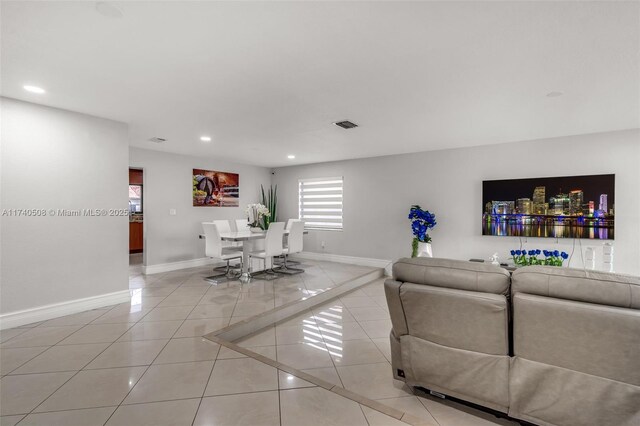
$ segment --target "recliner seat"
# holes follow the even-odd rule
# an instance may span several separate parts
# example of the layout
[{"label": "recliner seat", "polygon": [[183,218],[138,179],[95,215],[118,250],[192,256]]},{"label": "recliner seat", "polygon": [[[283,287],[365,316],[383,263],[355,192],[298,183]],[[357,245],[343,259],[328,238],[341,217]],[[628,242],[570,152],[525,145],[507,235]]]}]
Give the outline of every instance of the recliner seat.
[{"label": "recliner seat", "polygon": [[508,409],[509,333],[509,273],[503,269],[490,265],[445,259],[416,258],[400,260],[393,265],[393,278],[384,282],[393,328],[391,336],[393,373],[396,378],[404,381],[411,386],[420,386],[498,410],[506,413]]},{"label": "recliner seat", "polygon": [[543,425],[610,425],[623,426],[640,425],[640,279],[616,274],[555,267],[532,266],[516,270],[512,277],[512,286],[514,321],[514,356],[511,363],[509,386],[510,400],[509,415]]},{"label": "recliner seat", "polygon": [[419,386],[506,413],[512,417],[543,425],[565,426],[592,425],[640,425],[640,278],[615,274],[556,267],[536,266],[520,268],[511,277],[507,271],[495,265],[443,259],[418,258],[400,260],[393,265],[393,277],[384,283],[392,324],[391,336],[393,376],[411,386]]}]

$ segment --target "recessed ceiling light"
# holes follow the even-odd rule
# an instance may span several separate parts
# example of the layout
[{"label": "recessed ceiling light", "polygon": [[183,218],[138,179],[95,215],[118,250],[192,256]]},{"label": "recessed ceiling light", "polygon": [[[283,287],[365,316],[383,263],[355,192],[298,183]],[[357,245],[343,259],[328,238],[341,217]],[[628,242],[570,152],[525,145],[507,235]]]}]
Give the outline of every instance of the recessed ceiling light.
[{"label": "recessed ceiling light", "polygon": [[295,159],[295,155],[288,155],[287,158],[290,159]]},{"label": "recessed ceiling light", "polygon": [[106,17],[111,18],[122,18],[124,13],[114,5],[108,2],[96,2],[96,8],[97,12]]},{"label": "recessed ceiling light", "polygon": [[44,94],[45,92],[45,90],[39,87],[30,85],[24,85],[23,88],[28,91],[33,93],[40,94]]},{"label": "recessed ceiling light", "polygon": [[200,140],[204,142],[209,142],[211,141],[211,137],[209,136],[202,136],[201,135]]},{"label": "recessed ceiling light", "polygon": [[548,92],[546,96],[551,98],[556,97],[562,96],[564,94],[561,92],[557,91]]}]

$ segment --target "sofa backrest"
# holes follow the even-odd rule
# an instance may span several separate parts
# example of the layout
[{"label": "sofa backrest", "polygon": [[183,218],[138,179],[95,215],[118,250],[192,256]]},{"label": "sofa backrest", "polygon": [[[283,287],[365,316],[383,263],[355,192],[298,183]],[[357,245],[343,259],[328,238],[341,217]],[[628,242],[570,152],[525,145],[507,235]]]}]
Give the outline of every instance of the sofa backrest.
[{"label": "sofa backrest", "polygon": [[514,320],[514,355],[529,360],[640,386],[640,278],[615,274],[554,267],[534,266],[517,270],[512,276],[512,292]]},{"label": "sofa backrest", "polygon": [[393,276],[396,281],[462,290],[498,294],[508,294],[510,285],[510,276],[508,272],[496,265],[448,259],[430,258],[402,258],[393,264]]},{"label": "sofa backrest", "polygon": [[393,278],[384,283],[394,332],[397,337],[407,334],[441,345],[453,348],[497,355],[509,353],[508,329],[509,305],[506,295],[509,291],[509,272],[496,266],[455,260],[431,258],[414,258],[412,259],[401,259],[393,265]]},{"label": "sofa backrest", "polygon": [[569,268],[563,268],[547,266],[530,266],[516,270],[512,276],[512,294],[519,292],[549,297],[625,308],[640,309],[640,277],[636,277],[617,274]]}]

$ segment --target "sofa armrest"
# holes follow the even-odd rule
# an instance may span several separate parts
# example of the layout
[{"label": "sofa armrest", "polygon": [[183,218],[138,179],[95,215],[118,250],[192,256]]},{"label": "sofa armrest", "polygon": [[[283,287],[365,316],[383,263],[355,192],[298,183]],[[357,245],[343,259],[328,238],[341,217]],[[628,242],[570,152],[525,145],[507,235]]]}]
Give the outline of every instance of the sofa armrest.
[{"label": "sofa armrest", "polygon": [[403,335],[408,334],[408,330],[404,311],[400,297],[400,288],[403,283],[396,281],[393,279],[387,279],[384,284],[385,292],[391,320],[394,333],[397,338]]}]

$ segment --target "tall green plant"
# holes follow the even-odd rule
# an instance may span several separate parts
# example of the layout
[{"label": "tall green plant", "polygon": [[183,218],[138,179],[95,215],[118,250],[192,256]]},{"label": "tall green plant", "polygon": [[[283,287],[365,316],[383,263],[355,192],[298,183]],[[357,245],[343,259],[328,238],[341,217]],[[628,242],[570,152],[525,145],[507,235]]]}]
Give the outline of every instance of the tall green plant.
[{"label": "tall green plant", "polygon": [[265,195],[265,191],[263,186],[261,184],[261,204],[265,205],[268,209],[271,215],[267,217],[263,217],[263,225],[265,230],[268,229],[270,222],[277,222],[277,184],[274,189],[270,184],[267,194],[268,196]]}]

